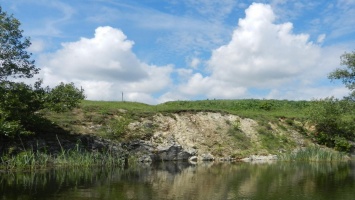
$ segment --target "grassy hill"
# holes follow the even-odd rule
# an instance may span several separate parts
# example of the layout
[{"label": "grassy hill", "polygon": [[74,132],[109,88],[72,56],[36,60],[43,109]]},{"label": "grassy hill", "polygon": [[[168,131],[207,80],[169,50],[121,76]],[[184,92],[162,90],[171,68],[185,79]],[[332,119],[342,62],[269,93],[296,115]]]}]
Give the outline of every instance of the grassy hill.
[{"label": "grassy hill", "polygon": [[280,118],[287,120],[290,124],[295,120],[301,122],[305,122],[307,117],[306,113],[313,103],[309,101],[268,100],[263,100],[250,99],[246,100],[213,100],[191,101],[176,101],[155,105],[151,105],[134,102],[120,102],[98,101],[83,101],[79,109],[73,111],[62,113],[46,112],[42,113],[50,120],[69,131],[75,133],[81,133],[80,126],[88,126],[91,124],[99,124],[106,125],[112,122],[113,116],[122,116],[128,120],[136,120],[145,117],[151,117],[158,113],[161,113],[167,115],[174,113],[187,112],[218,112],[232,114],[245,118],[250,118],[258,121],[262,123],[266,123],[279,120]]}]

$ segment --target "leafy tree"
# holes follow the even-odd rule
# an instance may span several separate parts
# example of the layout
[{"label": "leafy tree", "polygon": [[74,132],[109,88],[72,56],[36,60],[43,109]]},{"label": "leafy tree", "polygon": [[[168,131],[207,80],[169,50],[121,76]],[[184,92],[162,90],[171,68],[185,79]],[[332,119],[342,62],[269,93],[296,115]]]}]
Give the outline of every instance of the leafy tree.
[{"label": "leafy tree", "polygon": [[350,90],[350,95],[341,101],[332,97],[317,101],[314,101],[310,109],[309,118],[315,125],[316,131],[314,136],[317,141],[318,142],[342,151],[350,151],[352,145],[348,141],[354,142],[355,134],[355,59],[355,52],[351,53],[345,53],[340,57],[341,65],[346,67],[344,68],[338,68],[329,74],[328,78],[332,80],[341,80],[346,87]]},{"label": "leafy tree", "polygon": [[351,52],[353,53],[347,53],[345,52],[341,57],[341,65],[345,66],[347,68],[338,68],[334,71],[330,73],[328,77],[332,80],[342,80],[343,84],[350,90],[350,94],[347,98],[347,99],[355,101],[355,51]]},{"label": "leafy tree", "polygon": [[81,100],[85,98],[85,96],[82,89],[78,90],[73,83],[66,84],[62,83],[49,91],[46,96],[45,100],[46,100],[45,104],[46,108],[50,108],[49,109],[57,112],[61,112],[73,109],[74,108],[79,104]]},{"label": "leafy tree", "polygon": [[31,78],[40,71],[36,68],[30,54],[26,50],[31,44],[29,39],[22,36],[23,31],[19,29],[20,23],[17,19],[3,11],[0,6],[0,137],[5,136],[12,137],[18,134],[27,134],[32,133],[41,117],[38,113],[39,110],[47,108],[59,112],[69,110],[77,106],[85,97],[83,91],[76,88],[73,83],[66,84],[62,83],[54,88],[42,87],[42,80],[36,81],[34,85],[29,85],[22,82],[14,82],[13,79],[24,78]]},{"label": "leafy tree", "polygon": [[0,81],[6,80],[10,77],[15,78],[32,78],[34,74],[38,73],[39,69],[34,66],[34,60],[31,60],[31,54],[26,52],[26,50],[31,44],[29,39],[22,36],[23,31],[19,29],[20,23],[13,15],[9,15],[5,12],[3,12],[0,6],[0,67]]}]

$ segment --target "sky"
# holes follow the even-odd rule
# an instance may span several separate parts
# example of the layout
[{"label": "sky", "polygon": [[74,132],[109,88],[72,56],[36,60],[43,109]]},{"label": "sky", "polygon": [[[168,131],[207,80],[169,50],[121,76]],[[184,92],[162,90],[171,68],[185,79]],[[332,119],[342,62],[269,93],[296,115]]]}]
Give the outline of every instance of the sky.
[{"label": "sky", "polygon": [[124,100],[155,104],[176,100],[232,99],[273,99],[306,100],[318,99],[332,96],[340,98],[349,93],[340,81],[330,81],[327,77],[330,72],[340,67],[340,57],[343,53],[355,51],[355,0],[263,0],[259,1],[239,0],[10,0],[0,0],[0,5],[3,10],[20,20],[24,37],[30,37],[32,44],[28,51],[32,53],[33,57],[41,71],[36,77],[43,79],[43,84],[53,87],[62,82],[73,82],[78,87],[83,87],[88,100],[121,101],[123,92]]}]

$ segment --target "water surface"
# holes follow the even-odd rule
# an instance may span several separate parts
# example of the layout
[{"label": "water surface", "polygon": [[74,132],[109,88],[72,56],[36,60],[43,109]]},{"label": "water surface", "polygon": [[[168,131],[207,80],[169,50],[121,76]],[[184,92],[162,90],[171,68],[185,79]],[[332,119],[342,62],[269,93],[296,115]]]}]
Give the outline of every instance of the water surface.
[{"label": "water surface", "polygon": [[171,163],[162,163],[152,166],[131,167],[127,169],[111,168],[94,168],[62,169],[39,171],[34,172],[0,173],[0,199],[123,199],[159,199],[163,200],[172,199],[214,200],[223,199],[291,199],[333,200],[337,199],[344,200],[355,200],[355,162],[337,163],[308,163],[282,162],[258,164],[246,163],[206,163],[195,165],[184,163]]}]

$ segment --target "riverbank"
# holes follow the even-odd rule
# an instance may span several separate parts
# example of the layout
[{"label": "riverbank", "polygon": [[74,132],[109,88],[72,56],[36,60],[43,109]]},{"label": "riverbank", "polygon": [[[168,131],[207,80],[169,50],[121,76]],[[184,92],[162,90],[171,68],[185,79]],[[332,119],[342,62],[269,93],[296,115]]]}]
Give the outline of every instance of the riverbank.
[{"label": "riverbank", "polygon": [[2,158],[1,162],[13,168],[17,166],[26,166],[30,163],[39,163],[37,165],[71,165],[69,161],[72,160],[73,165],[82,161],[82,165],[112,163],[114,159],[116,165],[129,162],[151,162],[177,160],[206,161],[222,161],[241,160],[252,156],[288,155],[300,149],[312,148],[317,146],[312,137],[314,129],[304,118],[304,113],[311,102],[305,102],[257,100],[243,100],[239,101],[213,101],[191,102],[172,102],[155,106],[129,102],[98,102],[84,101],[79,108],[69,112],[57,114],[49,111],[41,111],[45,121],[43,126],[35,135],[19,136],[11,139],[7,138],[2,138],[0,147]]}]

